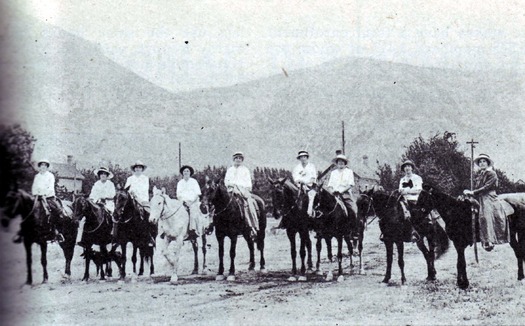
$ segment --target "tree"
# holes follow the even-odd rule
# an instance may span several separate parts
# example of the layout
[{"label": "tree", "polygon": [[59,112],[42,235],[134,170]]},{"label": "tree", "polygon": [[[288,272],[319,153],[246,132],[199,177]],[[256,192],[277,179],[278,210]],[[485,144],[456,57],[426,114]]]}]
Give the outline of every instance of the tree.
[{"label": "tree", "polygon": [[[434,185],[446,192],[453,195],[460,195],[464,189],[470,188],[470,160],[461,149],[455,137],[455,133],[445,132],[441,135],[437,134],[431,137],[427,140],[420,136],[416,138],[407,148],[406,152],[402,156],[402,161],[407,160],[413,161],[416,166],[415,172],[422,177],[424,182]],[[403,174],[400,168],[401,164],[397,164],[394,173],[388,164],[385,164],[376,172],[380,179],[380,184],[387,190],[392,190],[397,189],[397,183]],[[517,188],[516,184],[510,181],[504,172],[496,169],[499,180],[499,187],[498,192],[515,192]]]},{"label": "tree", "polygon": [[3,199],[9,188],[14,185],[26,190],[30,190],[33,177],[36,172],[31,162],[31,157],[33,152],[34,144],[36,140],[31,134],[19,125],[13,125],[11,126],[0,126],[0,168],[1,198]]}]

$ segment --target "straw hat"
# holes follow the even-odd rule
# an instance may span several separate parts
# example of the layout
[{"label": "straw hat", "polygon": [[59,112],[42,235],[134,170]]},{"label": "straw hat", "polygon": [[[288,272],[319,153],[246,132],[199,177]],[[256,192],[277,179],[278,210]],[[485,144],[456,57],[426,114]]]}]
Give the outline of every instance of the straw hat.
[{"label": "straw hat", "polygon": [[48,165],[49,168],[50,166],[51,165],[49,160],[44,158],[45,159],[39,159],[41,160],[37,161],[37,167],[40,167],[40,164],[44,163]]},{"label": "straw hat", "polygon": [[403,171],[405,166],[409,165],[412,166],[412,169],[415,169],[415,163],[414,165],[413,161],[409,160],[405,160],[401,165],[401,170]]},{"label": "straw hat", "polygon": [[345,163],[345,165],[348,164],[348,158],[343,154],[339,154],[334,158],[333,162],[334,161],[336,164],[338,160],[343,160]]},{"label": "straw hat", "polygon": [[244,154],[241,152],[235,152],[232,157],[234,159],[237,157],[241,157],[244,161]]},{"label": "straw hat", "polygon": [[108,174],[108,179],[109,179],[113,178],[114,174],[110,172],[108,168],[104,167],[100,167],[99,169],[94,170],[94,174],[98,176],[100,172],[102,172]]},{"label": "straw hat", "polygon": [[187,169],[191,170],[190,171],[190,175],[191,177],[194,173],[194,169],[190,166],[188,165],[185,165],[181,167],[180,170],[180,174],[182,175],[184,170]]},{"label": "straw hat", "polygon": [[479,167],[479,160],[483,159],[487,160],[488,164],[488,165],[492,167],[494,165],[494,161],[491,159],[489,155],[485,154],[479,154],[474,160],[474,164]]},{"label": "straw hat", "polygon": [[143,169],[144,171],[147,167],[142,161],[138,160],[132,165],[131,166],[131,170],[134,171],[134,170],[137,166],[141,166]]},{"label": "straw hat", "polygon": [[299,151],[297,155],[297,159],[298,159],[303,156],[305,156],[309,158],[309,153],[307,151],[303,150],[302,150],[300,151]]}]

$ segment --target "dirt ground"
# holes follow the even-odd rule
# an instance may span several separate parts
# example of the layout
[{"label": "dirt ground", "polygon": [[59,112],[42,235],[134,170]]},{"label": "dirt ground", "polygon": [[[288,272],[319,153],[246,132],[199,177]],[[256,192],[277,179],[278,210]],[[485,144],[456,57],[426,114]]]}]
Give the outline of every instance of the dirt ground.
[{"label": "dirt ground", "polygon": [[[379,240],[379,231],[376,221],[366,229],[363,259],[365,273],[359,276],[357,268],[350,269],[348,256],[345,257],[344,281],[324,281],[322,277],[310,273],[307,282],[287,282],[291,266],[288,241],[283,230],[267,231],[265,255],[268,273],[248,272],[248,250],[244,240],[239,239],[237,255],[237,277],[235,281],[214,281],[218,263],[217,245],[214,234],[209,237],[208,270],[204,275],[192,276],[193,255],[190,243],[184,245],[179,272],[179,285],[168,284],[169,269],[158,251],[155,256],[156,276],[135,277],[128,262],[128,276],[124,284],[120,284],[114,279],[99,283],[92,265],[91,273],[92,281],[81,282],[84,261],[80,255],[82,251],[77,245],[72,266],[72,280],[64,280],[62,276],[64,261],[61,249],[56,243],[49,246],[48,259],[49,283],[41,284],[42,272],[39,247],[33,246],[33,274],[35,286],[23,286],[26,277],[25,256],[22,245],[12,244],[11,239],[18,227],[16,221],[0,237],[2,249],[0,276],[1,280],[2,301],[0,313],[4,325],[120,325],[178,324],[193,325],[434,325],[442,324],[475,325],[525,324],[525,283],[517,281],[516,260],[509,245],[497,246],[493,252],[480,251],[480,264],[476,265],[472,248],[467,249],[468,272],[472,287],[465,291],[455,287],[456,254],[453,248],[436,263],[438,282],[425,282],[426,266],[422,255],[414,244],[407,244],[405,250],[405,269],[408,282],[402,286],[396,257],[391,282],[387,286],[381,283],[386,263],[384,246]],[[322,266],[326,273],[328,266],[325,250],[322,251]],[[270,220],[269,230],[277,222]],[[226,269],[230,259],[226,256]]]}]

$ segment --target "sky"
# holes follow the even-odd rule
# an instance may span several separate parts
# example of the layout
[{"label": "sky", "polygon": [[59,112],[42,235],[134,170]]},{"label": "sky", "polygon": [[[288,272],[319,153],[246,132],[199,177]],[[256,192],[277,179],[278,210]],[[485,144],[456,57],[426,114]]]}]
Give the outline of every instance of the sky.
[{"label": "sky", "polygon": [[357,0],[313,1],[228,0],[208,1],[153,1],[131,0],[122,1],[8,0],[12,9],[63,29],[98,44],[108,57],[154,83],[175,92],[204,88],[227,86],[280,73],[313,66],[342,57],[355,56],[419,65],[472,70],[525,68],[525,3],[516,1],[416,1],[412,0],[368,1]]}]

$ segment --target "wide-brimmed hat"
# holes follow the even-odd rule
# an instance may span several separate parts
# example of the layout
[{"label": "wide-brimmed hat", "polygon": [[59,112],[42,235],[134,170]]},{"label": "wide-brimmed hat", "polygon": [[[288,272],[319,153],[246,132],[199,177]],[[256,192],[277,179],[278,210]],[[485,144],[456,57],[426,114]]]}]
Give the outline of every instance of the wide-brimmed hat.
[{"label": "wide-brimmed hat", "polygon": [[302,150],[300,151],[299,151],[297,155],[297,159],[298,159],[303,156],[305,156],[309,158],[309,153],[307,151],[303,150]]},{"label": "wide-brimmed hat", "polygon": [[190,175],[191,177],[194,173],[194,169],[191,166],[187,165],[185,165],[181,167],[180,170],[180,174],[183,174],[183,172],[185,169],[189,169],[190,171]]},{"label": "wide-brimmed hat", "polygon": [[49,168],[50,166],[51,165],[49,160],[44,158],[45,159],[42,159],[38,160],[36,166],[39,167],[40,165],[40,164],[44,163],[48,165]]},{"label": "wide-brimmed hat", "polygon": [[114,174],[110,172],[108,168],[104,167],[100,167],[99,169],[94,170],[94,174],[98,176],[100,172],[102,172],[108,174],[108,179],[109,179],[113,178]]},{"label": "wide-brimmed hat", "polygon": [[138,160],[133,164],[131,166],[131,170],[134,171],[134,169],[138,166],[142,166],[142,167],[144,171],[147,167],[142,161]]},{"label": "wide-brimmed hat", "polygon": [[336,163],[337,163],[338,160],[342,160],[346,163],[344,164],[348,164],[348,158],[343,154],[339,154],[334,158],[333,162]]},{"label": "wide-brimmed hat", "polygon": [[405,166],[408,165],[412,166],[412,169],[415,169],[415,164],[410,160],[405,160],[401,165],[401,170],[403,171]]},{"label": "wide-brimmed hat", "polygon": [[488,165],[491,166],[495,165],[494,164],[494,161],[491,159],[489,155],[485,154],[479,154],[474,160],[474,164],[477,166],[479,166],[479,160],[484,159],[488,161]]},{"label": "wide-brimmed hat", "polygon": [[234,159],[237,157],[241,157],[244,161],[244,154],[241,152],[235,152],[232,156],[233,160]]}]

